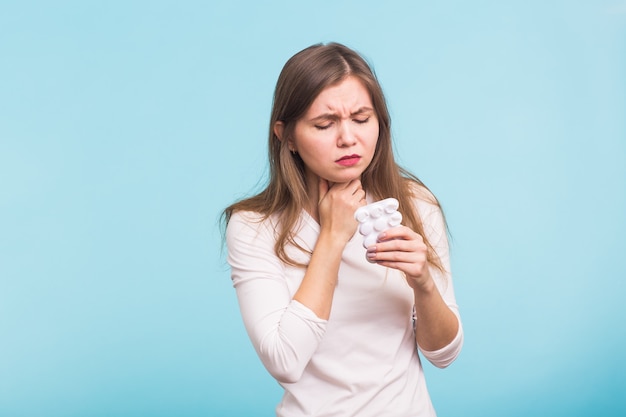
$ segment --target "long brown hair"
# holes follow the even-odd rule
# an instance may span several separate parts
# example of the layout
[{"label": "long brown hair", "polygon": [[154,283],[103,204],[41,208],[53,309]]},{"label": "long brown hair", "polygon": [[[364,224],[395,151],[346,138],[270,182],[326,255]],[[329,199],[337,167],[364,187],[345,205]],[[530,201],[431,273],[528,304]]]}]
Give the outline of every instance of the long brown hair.
[{"label": "long brown hair", "polygon": [[275,90],[269,130],[268,156],[269,160],[269,180],[265,189],[256,195],[236,202],[224,210],[223,217],[226,225],[234,212],[249,211],[261,214],[263,220],[274,214],[280,214],[275,249],[277,256],[284,262],[291,265],[300,265],[289,257],[285,250],[287,243],[300,247],[294,240],[295,226],[308,200],[303,161],[288,149],[287,140],[280,140],[274,133],[274,127],[277,121],[284,123],[284,138],[292,136],[297,121],[304,115],[317,96],[326,88],[340,82],[349,76],[357,77],[369,91],[379,124],[379,135],[373,159],[361,176],[362,186],[374,200],[393,197],[399,201],[399,209],[403,216],[403,223],[424,237],[428,250],[428,261],[441,270],[442,265],[431,244],[425,236],[422,222],[413,203],[414,198],[429,198],[433,204],[440,204],[417,177],[401,167],[394,160],[392,145],[389,113],[381,87],[369,65],[359,54],[345,46],[337,43],[313,45],[301,51],[289,59],[280,73]]}]

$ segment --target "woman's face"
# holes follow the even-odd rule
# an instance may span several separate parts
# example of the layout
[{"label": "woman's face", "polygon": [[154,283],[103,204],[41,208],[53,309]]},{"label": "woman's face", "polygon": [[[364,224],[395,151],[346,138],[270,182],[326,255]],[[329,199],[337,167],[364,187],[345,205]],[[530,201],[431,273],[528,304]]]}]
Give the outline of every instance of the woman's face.
[{"label": "woman's face", "polygon": [[375,151],[379,133],[379,123],[368,91],[358,78],[350,76],[337,84],[328,87],[319,94],[303,117],[296,122],[293,137],[289,139],[290,149],[297,151],[305,165],[307,181],[311,186],[311,180],[320,177],[334,183],[344,183],[360,177],[372,160]]}]

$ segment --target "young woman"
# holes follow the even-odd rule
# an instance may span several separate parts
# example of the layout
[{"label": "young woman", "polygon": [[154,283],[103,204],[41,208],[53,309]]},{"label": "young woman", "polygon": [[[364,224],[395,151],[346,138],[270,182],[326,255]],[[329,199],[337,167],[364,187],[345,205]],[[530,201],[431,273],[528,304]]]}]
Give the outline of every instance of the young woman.
[{"label": "young woman", "polygon": [[[451,279],[446,224],[437,200],[417,178],[396,164],[392,150],[389,114],[380,85],[363,57],[343,45],[333,43],[309,47],[293,56],[283,67],[276,86],[269,135],[269,180],[265,189],[255,196],[235,203],[225,210],[228,259],[245,327],[264,366],[286,391],[276,410],[277,416],[435,416],[417,350],[437,367],[446,367],[458,356],[464,339]],[[404,223],[380,234],[377,243],[365,249],[353,215],[360,206],[389,197],[397,198]]]}]

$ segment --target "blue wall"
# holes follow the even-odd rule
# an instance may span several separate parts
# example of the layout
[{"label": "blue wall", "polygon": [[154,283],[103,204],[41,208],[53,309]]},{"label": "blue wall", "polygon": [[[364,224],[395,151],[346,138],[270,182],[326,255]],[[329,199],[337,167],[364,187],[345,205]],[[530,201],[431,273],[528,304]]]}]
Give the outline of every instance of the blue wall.
[{"label": "blue wall", "polygon": [[625,318],[623,304],[626,291],[626,4],[624,0],[538,1],[322,1],[314,2],[271,1],[263,2],[118,1],[1,2],[0,11],[0,416],[271,416],[281,391],[261,366],[245,334],[222,251],[217,217],[225,205],[253,190],[265,169],[265,146],[273,87],[283,63],[298,50],[321,41],[340,41],[362,52],[376,68],[390,105],[399,160],[425,181],[442,201],[452,231],[454,280],[466,331],[466,346],[456,364],[443,371],[426,366],[432,397],[441,416],[619,416],[626,414]]}]

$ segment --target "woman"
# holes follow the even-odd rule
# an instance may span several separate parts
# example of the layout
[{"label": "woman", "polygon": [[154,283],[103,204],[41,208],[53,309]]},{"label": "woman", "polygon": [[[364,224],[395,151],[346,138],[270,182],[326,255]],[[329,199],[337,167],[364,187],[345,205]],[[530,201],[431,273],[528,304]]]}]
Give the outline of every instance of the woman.
[{"label": "woman", "polygon": [[[334,43],[309,47],[292,57],[283,68],[276,86],[269,135],[269,157],[270,177],[267,187],[257,195],[233,204],[225,210],[228,259],[245,327],[263,364],[286,391],[275,412],[280,416],[434,416],[417,349],[437,367],[445,367],[457,357],[462,346],[463,334],[449,271],[449,256],[445,222],[437,200],[417,178],[398,166],[393,159],[389,116],[382,90],[369,66],[357,53],[342,45]],[[389,197],[397,198],[404,223],[380,234],[377,243],[364,249],[353,214],[363,205]]]}]

